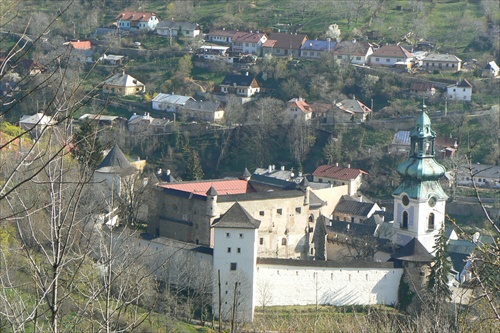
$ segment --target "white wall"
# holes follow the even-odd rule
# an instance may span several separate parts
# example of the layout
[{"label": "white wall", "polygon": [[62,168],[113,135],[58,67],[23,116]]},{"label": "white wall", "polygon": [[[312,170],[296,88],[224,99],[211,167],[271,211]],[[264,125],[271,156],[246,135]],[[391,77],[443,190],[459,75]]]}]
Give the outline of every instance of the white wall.
[{"label": "white wall", "polygon": [[256,306],[294,305],[327,304],[339,306],[348,305],[393,304],[397,303],[398,286],[404,269],[388,268],[382,268],[388,264],[380,263],[381,268],[319,267],[315,267],[257,264]]}]

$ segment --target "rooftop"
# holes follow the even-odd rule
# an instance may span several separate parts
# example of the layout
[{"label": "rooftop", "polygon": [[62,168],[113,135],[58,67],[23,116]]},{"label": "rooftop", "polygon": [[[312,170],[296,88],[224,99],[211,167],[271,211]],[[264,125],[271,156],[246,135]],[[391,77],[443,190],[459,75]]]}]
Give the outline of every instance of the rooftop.
[{"label": "rooftop", "polygon": [[321,165],[313,172],[313,176],[324,177],[332,178],[342,180],[351,180],[357,178],[361,174],[369,174],[363,170],[347,167],[341,167],[334,165]]},{"label": "rooftop", "polygon": [[239,179],[218,179],[214,180],[192,181],[165,184],[164,182],[156,185],[164,189],[171,190],[194,194],[205,197],[210,188],[213,187],[217,192],[219,196],[220,196],[249,193],[250,192],[254,192],[253,188],[249,185],[248,181]]}]

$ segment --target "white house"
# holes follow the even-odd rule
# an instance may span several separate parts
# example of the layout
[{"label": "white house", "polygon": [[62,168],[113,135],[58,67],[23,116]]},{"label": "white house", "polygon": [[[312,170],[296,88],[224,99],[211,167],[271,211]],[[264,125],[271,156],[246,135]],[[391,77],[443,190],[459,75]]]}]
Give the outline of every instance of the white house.
[{"label": "white house", "polygon": [[48,116],[43,113],[37,113],[33,115],[23,115],[19,122],[19,127],[24,130],[29,131],[31,135],[35,137],[39,137],[44,131],[47,127],[55,125],[57,122],[50,116]]},{"label": "white house", "polygon": [[348,165],[347,167],[340,167],[337,162],[335,165],[321,165],[312,173],[314,182],[326,183],[330,183],[335,186],[340,185],[348,185],[348,194],[351,196],[356,195],[358,190],[362,183],[363,175],[368,175],[368,173],[360,169],[352,168]]},{"label": "white house", "polygon": [[462,79],[461,81],[447,87],[447,95],[449,100],[460,101],[465,101],[469,102],[471,101],[472,89],[473,88],[471,84],[466,79]]},{"label": "white house", "polygon": [[247,72],[245,75],[241,75],[231,74],[226,75],[223,81],[220,85],[220,89],[222,93],[233,93],[239,96],[250,97],[260,92],[260,86],[254,75],[249,75]]},{"label": "white house", "polygon": [[200,35],[201,31],[201,27],[197,23],[185,22],[163,21],[156,24],[156,32],[158,35],[176,37],[180,34],[180,37],[194,38]]},{"label": "white house", "polygon": [[456,180],[459,185],[469,186],[473,186],[474,182],[477,186],[484,187],[500,188],[500,166],[480,164],[472,164],[470,165],[462,165],[458,170],[458,175],[456,176]]},{"label": "white house", "polygon": [[236,32],[232,38],[232,51],[241,53],[250,54],[260,55],[262,46],[267,40],[267,36],[265,33],[253,32]]},{"label": "white house", "polygon": [[360,65],[364,65],[368,64],[370,56],[372,55],[373,51],[372,45],[366,42],[361,42],[354,40],[352,41],[342,41],[335,45],[332,51],[336,59],[339,61]]},{"label": "white house", "polygon": [[482,72],[482,76],[485,77],[494,77],[498,76],[500,72],[500,68],[496,63],[495,61],[491,61],[487,63]]},{"label": "white house", "polygon": [[414,57],[412,53],[407,50],[403,47],[398,45],[384,45],[378,49],[373,52],[370,57],[370,65],[389,66],[393,66],[397,64],[409,64]]},{"label": "white house", "polygon": [[125,11],[116,16],[116,24],[120,29],[129,30],[154,30],[159,22],[159,19],[154,12],[141,12],[129,11]]},{"label": "white house", "polygon": [[152,107],[154,110],[158,110],[170,112],[178,112],[181,107],[185,106],[186,102],[191,100],[194,101],[194,97],[180,95],[160,93],[152,100]]},{"label": "white house", "polygon": [[448,54],[440,54],[432,53],[425,56],[422,60],[422,67],[427,70],[431,71],[436,69],[439,70],[452,71],[456,72],[461,70],[462,60],[454,55]]},{"label": "white house", "polygon": [[287,106],[287,111],[289,112],[290,118],[293,120],[298,119],[311,120],[313,111],[311,107],[308,103],[307,104],[304,98],[298,97],[299,98],[294,98],[288,101]]}]

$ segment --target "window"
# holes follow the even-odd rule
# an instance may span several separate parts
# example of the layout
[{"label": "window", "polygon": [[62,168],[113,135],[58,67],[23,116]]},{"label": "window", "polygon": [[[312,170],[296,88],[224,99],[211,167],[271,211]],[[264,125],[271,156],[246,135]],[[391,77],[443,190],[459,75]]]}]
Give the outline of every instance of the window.
[{"label": "window", "polygon": [[361,58],[362,57],[358,56],[357,55],[356,60],[361,60]]},{"label": "window", "polygon": [[435,227],[435,218],[434,213],[430,213],[428,219],[428,228],[429,230],[433,230]]},{"label": "window", "polygon": [[227,249],[227,253],[231,253],[231,247],[228,247]]},{"label": "window", "polygon": [[408,214],[405,210],[402,215],[402,221],[401,228],[404,229],[408,229]]},{"label": "window", "polygon": [[377,62],[380,62],[380,58],[375,58],[376,63]]},{"label": "window", "polygon": [[264,243],[264,239],[262,238],[260,238],[259,243],[261,245],[265,244]]},{"label": "window", "polygon": [[319,178],[319,182],[322,183],[323,181],[323,179],[321,178]]},{"label": "window", "polygon": [[355,222],[355,218],[353,217],[351,217],[351,222],[354,223]]},{"label": "window", "polygon": [[226,238],[229,238],[230,237],[230,233],[226,233]]},{"label": "window", "polygon": [[390,59],[386,59],[386,62],[389,63],[390,61]]},{"label": "window", "polygon": [[282,215],[282,210],[280,207],[278,210],[277,208],[277,213],[278,215]]},{"label": "window", "polygon": [[240,240],[241,239],[243,238],[243,234],[241,232],[239,235]]},{"label": "window", "polygon": [[237,248],[237,253],[241,253],[241,248]]},{"label": "window", "polygon": [[296,213],[300,214],[301,212],[301,207],[296,207],[295,209]]},{"label": "window", "polygon": [[282,238],[282,245],[285,246],[287,245],[287,239],[286,238]]},{"label": "window", "polygon": [[264,211],[260,211],[259,214],[260,216],[264,216],[265,215]]},{"label": "window", "polygon": [[237,267],[237,263],[230,263],[230,270],[232,271],[236,271]]}]

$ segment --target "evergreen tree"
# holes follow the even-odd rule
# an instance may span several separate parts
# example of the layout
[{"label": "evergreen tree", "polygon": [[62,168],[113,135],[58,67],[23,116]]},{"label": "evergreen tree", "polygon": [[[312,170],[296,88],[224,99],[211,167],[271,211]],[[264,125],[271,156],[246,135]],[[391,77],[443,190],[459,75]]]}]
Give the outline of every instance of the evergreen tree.
[{"label": "evergreen tree", "polygon": [[93,172],[102,160],[102,152],[103,148],[98,138],[96,129],[90,120],[84,120],[80,125],[78,130],[75,133],[72,140],[73,146],[71,149],[72,156],[78,161],[82,170],[87,170]]},{"label": "evergreen tree", "polygon": [[187,163],[185,180],[198,180],[202,179],[204,175],[203,171],[197,151],[193,149],[192,148],[189,152]]},{"label": "evergreen tree", "polygon": [[428,288],[433,295],[435,304],[438,302],[451,299],[452,294],[448,284],[448,279],[451,269],[451,264],[448,258],[447,243],[447,239],[444,233],[444,226],[435,237],[436,240],[434,248],[434,253],[435,257],[432,265],[428,283]]}]

